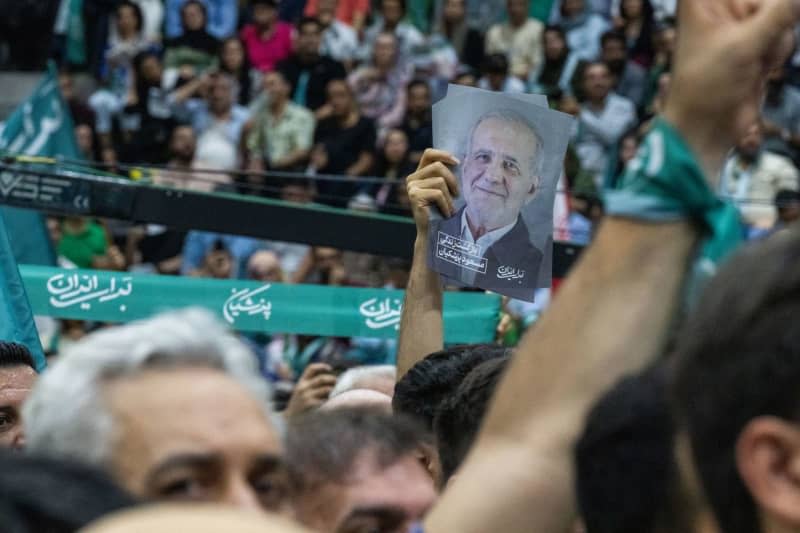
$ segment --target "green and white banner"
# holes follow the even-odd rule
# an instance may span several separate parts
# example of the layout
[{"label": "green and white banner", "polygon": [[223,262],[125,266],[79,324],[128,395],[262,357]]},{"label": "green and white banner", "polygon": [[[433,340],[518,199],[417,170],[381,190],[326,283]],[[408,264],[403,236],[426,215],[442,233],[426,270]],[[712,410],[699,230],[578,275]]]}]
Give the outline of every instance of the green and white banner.
[{"label": "green and white banner", "polygon": [[[291,333],[329,336],[394,338],[398,333],[404,292],[396,290],[351,288],[310,285],[266,284],[242,280],[220,280],[125,273],[90,270],[76,270],[20,264],[20,270],[34,314],[54,317],[109,322],[126,322],[147,317],[165,310],[191,306],[207,308],[236,330],[273,333]],[[446,293],[444,301],[445,336],[447,343],[467,343],[490,342],[494,339],[501,301],[499,296],[476,293]]]},{"label": "green and white banner", "polygon": [[[27,100],[21,103],[5,122],[0,133],[0,151],[17,155],[63,157],[74,159],[81,157],[74,135],[74,129],[69,109],[61,97],[55,66],[51,63],[45,76]],[[18,262],[51,265],[55,264],[55,255],[52,249],[43,216],[38,212],[10,207],[2,207],[11,246]],[[35,177],[0,171],[0,198],[21,198],[27,200],[47,199],[61,186],[70,183],[63,179]]]}]

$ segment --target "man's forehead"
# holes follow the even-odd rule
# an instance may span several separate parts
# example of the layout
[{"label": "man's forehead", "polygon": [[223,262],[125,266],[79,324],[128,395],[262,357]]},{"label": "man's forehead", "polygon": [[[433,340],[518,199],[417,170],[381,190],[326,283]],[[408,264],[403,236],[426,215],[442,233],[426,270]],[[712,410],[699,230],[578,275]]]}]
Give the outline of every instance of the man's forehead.
[{"label": "man's forehead", "polygon": [[235,451],[256,454],[280,451],[280,440],[263,407],[240,385],[217,369],[183,368],[146,371],[138,375],[114,380],[105,385],[104,392],[114,416],[120,439],[129,442],[132,448],[146,449],[155,464],[174,454],[201,453]]},{"label": "man's forehead", "polygon": [[[470,146],[472,153],[477,149],[488,148],[497,149],[497,146],[486,147],[482,144],[497,141],[503,142],[502,149],[525,150],[533,150],[536,144],[536,136],[529,126],[515,120],[498,117],[491,117],[482,121],[474,128],[471,139]],[[525,154],[513,154],[517,157]]]},{"label": "man's forehead", "polygon": [[361,472],[357,479],[352,479],[345,487],[351,504],[355,507],[370,507],[389,506],[404,509],[412,513],[424,511],[432,502],[436,498],[432,480],[413,455],[409,455],[386,467],[382,467],[375,463],[366,468],[358,468]]},{"label": "man's forehead", "polygon": [[24,390],[27,391],[31,389],[36,380],[37,376],[36,372],[30,367],[23,364],[0,367],[0,395],[4,391]]},{"label": "man's forehead", "polygon": [[473,138],[487,135],[495,133],[510,133],[515,136],[520,133],[524,133],[532,137],[534,136],[532,129],[524,123],[514,119],[500,116],[496,117],[492,116],[481,120],[473,130]]}]

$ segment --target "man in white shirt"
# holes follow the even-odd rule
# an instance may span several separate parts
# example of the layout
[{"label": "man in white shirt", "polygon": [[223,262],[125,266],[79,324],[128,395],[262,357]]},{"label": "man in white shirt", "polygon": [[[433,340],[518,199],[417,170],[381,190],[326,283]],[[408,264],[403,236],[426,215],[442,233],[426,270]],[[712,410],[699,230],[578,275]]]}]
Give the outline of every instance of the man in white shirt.
[{"label": "man in white shirt", "polygon": [[575,144],[583,169],[592,174],[598,187],[602,186],[604,177],[607,170],[611,152],[621,137],[638,122],[634,104],[629,100],[612,92],[612,77],[608,66],[600,62],[594,62],[585,68],[583,76],[583,88],[586,99],[581,107],[578,132]]},{"label": "man in white shirt", "polygon": [[337,0],[319,0],[317,18],[324,28],[320,50],[320,55],[327,56],[341,62],[350,70],[356,60],[358,51],[358,36],[354,28],[336,18]]},{"label": "man in white shirt", "polygon": [[763,124],[757,121],[738,143],[733,154],[725,164],[720,185],[720,193],[736,202],[744,222],[755,229],[767,229],[773,227],[777,219],[777,211],[773,200],[780,190],[796,191],[800,186],[800,175],[791,160],[784,156],[767,151],[763,147]]}]

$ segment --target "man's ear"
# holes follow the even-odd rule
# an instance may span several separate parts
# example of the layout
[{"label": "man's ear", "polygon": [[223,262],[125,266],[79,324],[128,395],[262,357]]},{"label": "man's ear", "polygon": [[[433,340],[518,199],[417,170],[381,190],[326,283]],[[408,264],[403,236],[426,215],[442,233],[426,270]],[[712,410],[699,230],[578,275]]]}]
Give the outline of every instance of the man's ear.
[{"label": "man's ear", "polygon": [[763,416],[753,419],[744,428],[738,438],[735,451],[737,468],[740,475],[759,508],[764,512],[794,526],[800,526],[800,427],[779,418]]},{"label": "man's ear", "polygon": [[439,487],[441,480],[441,467],[439,461],[438,451],[435,445],[431,443],[425,443],[419,445],[416,452],[416,458],[429,475],[434,484],[435,487]]},{"label": "man's ear", "polygon": [[526,197],[525,204],[530,203],[534,198],[541,182],[541,179],[538,177],[533,180]]}]

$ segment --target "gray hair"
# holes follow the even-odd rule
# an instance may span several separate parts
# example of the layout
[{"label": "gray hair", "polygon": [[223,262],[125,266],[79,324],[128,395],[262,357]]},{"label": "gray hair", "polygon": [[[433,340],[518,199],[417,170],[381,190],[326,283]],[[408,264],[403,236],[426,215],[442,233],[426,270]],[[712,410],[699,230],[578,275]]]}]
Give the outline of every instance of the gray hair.
[{"label": "gray hair", "polygon": [[395,365],[372,365],[368,366],[360,366],[349,369],[343,373],[338,377],[337,382],[330,394],[328,398],[333,398],[339,395],[352,390],[368,388],[363,384],[374,379],[383,379],[395,381],[397,373]]},{"label": "gray hair", "polygon": [[493,119],[518,125],[528,130],[533,136],[535,141],[533,154],[531,158],[531,174],[536,181],[536,186],[537,190],[540,181],[544,165],[544,143],[542,135],[540,135],[536,126],[522,115],[516,111],[509,109],[501,109],[486,113],[479,118],[473,125],[469,132],[466,143],[465,157],[469,157],[472,149],[472,140],[475,132],[482,123],[488,120]]},{"label": "gray hair", "polygon": [[208,311],[196,308],[165,313],[149,319],[103,330],[90,335],[67,350],[37,382],[23,408],[23,417],[27,449],[32,452],[73,459],[102,467],[108,466],[114,445],[114,419],[104,402],[103,388],[109,381],[138,374],[148,369],[198,366],[218,369],[238,382],[263,404],[266,412],[271,415],[271,390],[268,383],[259,375],[255,359],[246,346],[221,325]]}]

